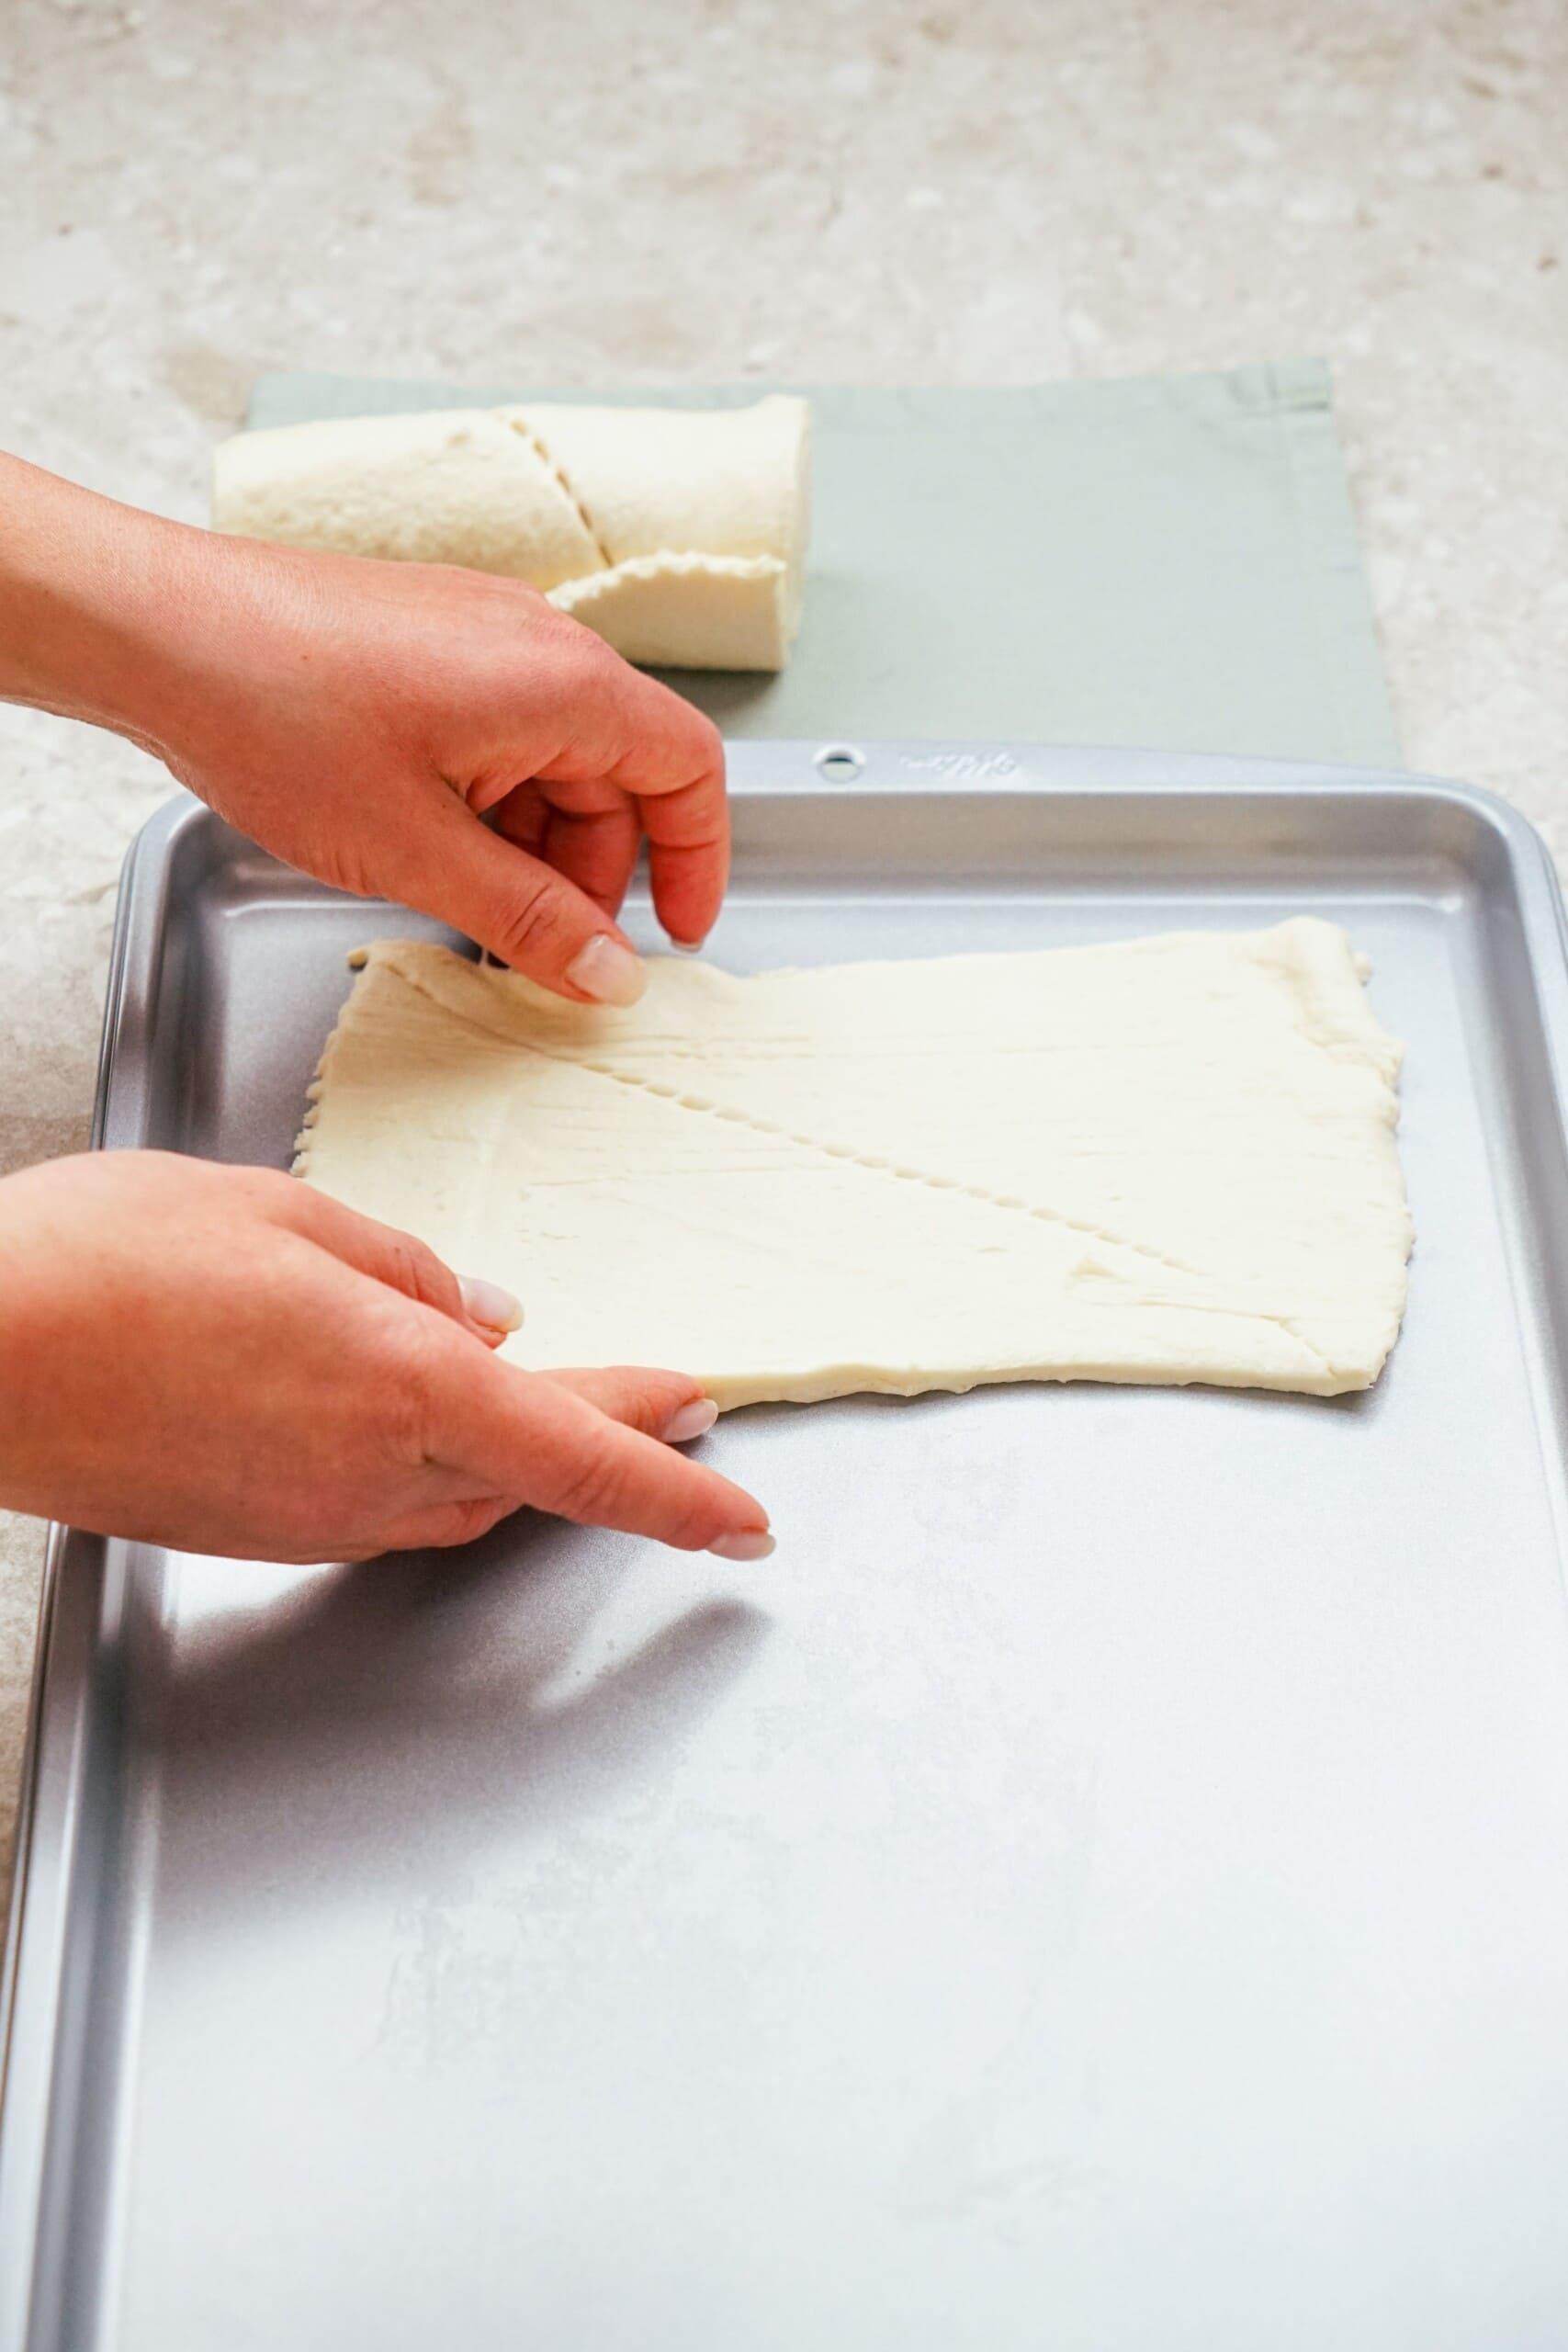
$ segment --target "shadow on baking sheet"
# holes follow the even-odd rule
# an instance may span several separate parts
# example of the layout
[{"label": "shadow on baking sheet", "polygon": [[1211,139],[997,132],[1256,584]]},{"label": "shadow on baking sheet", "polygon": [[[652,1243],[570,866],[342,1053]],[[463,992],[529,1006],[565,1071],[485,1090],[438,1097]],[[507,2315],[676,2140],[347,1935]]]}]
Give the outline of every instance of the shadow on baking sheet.
[{"label": "shadow on baking sheet", "polygon": [[[463,1551],[413,1553],[308,1574],[279,1598],[192,1629],[180,1644],[166,1691],[166,1787],[191,1793],[177,1845],[203,1844],[198,1867],[177,1873],[197,1890],[200,1911],[275,1903],[280,1883],[306,1897],[317,1871],[355,1883],[406,1876],[410,1850],[435,1826],[467,1851],[601,1811],[625,1780],[658,1768],[740,1673],[769,1627],[765,1611],[743,1601],[708,1597],[675,1611],[626,1652],[597,1636],[595,1623],[648,1554],[625,1539],[565,1526],[523,1512]],[[198,1814],[246,1828],[216,1850],[200,1841]],[[166,1887],[172,1926],[181,1913],[178,1887]]]}]

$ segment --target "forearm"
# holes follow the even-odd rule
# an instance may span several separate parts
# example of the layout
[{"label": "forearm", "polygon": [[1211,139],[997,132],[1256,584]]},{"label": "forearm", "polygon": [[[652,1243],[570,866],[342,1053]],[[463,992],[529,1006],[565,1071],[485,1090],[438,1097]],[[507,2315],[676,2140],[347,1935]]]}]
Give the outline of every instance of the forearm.
[{"label": "forearm", "polygon": [[[0,1179],[0,1509],[51,1515],[54,1506],[53,1474],[74,1464],[95,1420],[116,1407],[103,1389],[90,1399],[63,1387],[58,1370],[62,1353],[70,1353],[72,1329],[94,1332],[99,1325],[91,1305],[96,1272],[93,1238],[62,1223],[60,1200],[69,1188],[71,1162],[54,1162]],[[78,1350],[93,1377],[102,1379],[85,1349]],[[108,1372],[111,1351],[99,1349],[99,1359]]]},{"label": "forearm", "polygon": [[105,726],[160,750],[162,694],[171,650],[200,607],[201,551],[209,535],[143,513],[84,489],[16,458],[0,454],[0,697]]}]

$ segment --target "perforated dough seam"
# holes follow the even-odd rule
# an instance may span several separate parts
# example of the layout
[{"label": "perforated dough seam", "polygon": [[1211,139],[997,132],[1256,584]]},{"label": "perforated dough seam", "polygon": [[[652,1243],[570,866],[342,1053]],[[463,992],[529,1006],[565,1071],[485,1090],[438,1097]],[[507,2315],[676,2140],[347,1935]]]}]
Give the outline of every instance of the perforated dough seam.
[{"label": "perforated dough seam", "polygon": [[534,427],[524,418],[510,414],[506,420],[509,428],[527,442],[549,471],[574,511],[586,535],[592,542],[601,567],[607,571],[615,568],[612,558],[581,498],[573,486],[561,465]]},{"label": "perforated dough seam", "polygon": [[[742,1125],[751,1131],[902,1182],[911,1182],[939,1193],[948,1193],[1070,1232],[1200,1283],[1212,1279],[1201,1270],[1139,1243],[1017,1196],[1006,1195],[831,1143],[649,1079],[600,1063],[556,1054],[530,1040],[519,1042],[522,1050],[646,1092],[686,1110]],[[1334,1373],[1329,1359],[1286,1317],[1255,1308],[1178,1300],[1151,1300],[1150,1304],[1225,1315],[1273,1325],[1295,1341],[1322,1370]]]},{"label": "perforated dough seam", "polygon": [[[1005,1195],[820,1140],[708,1099],[596,1060],[557,1052],[504,1026],[498,1028],[435,994],[404,968],[394,967],[398,979],[478,1034],[565,1068],[648,1093],[676,1107],[744,1126],[751,1131],[902,1182],[911,1182],[938,1193],[946,1193],[1071,1232],[1201,1283],[1213,1279],[1206,1272],[1139,1243],[1016,1196]],[[1148,1303],[1184,1311],[1210,1313],[1269,1325],[1292,1340],[1319,1369],[1337,1377],[1333,1362],[1302,1332],[1292,1318],[1248,1306],[1157,1298]],[[319,1080],[336,1037],[335,1030],[323,1054]]]}]

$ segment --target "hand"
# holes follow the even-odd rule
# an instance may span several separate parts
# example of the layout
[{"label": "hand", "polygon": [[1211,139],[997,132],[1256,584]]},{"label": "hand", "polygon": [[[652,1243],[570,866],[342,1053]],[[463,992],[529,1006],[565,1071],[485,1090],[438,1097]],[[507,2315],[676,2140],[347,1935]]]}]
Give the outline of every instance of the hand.
[{"label": "hand", "polygon": [[147,1153],[111,1153],[62,1160],[0,1181],[0,1504],[170,1548],[293,1562],[361,1559],[392,1548],[462,1544],[522,1505],[744,1560],[773,1550],[761,1507],[731,1483],[659,1442],[696,1435],[714,1417],[695,1381],[655,1370],[529,1374],[492,1354],[515,1306],[483,1283],[462,1283],[423,1245],[279,1174]]},{"label": "hand", "polygon": [[383,563],[283,548],[178,526],[103,500],[13,460],[0,459],[0,692],[112,726],[164,757],[174,774],[240,830],[289,864],[349,892],[388,896],[450,923],[545,986],[577,1001],[635,1001],[642,968],[615,920],[646,833],[655,910],[677,944],[698,945],[716,917],[728,878],[728,836],[721,739],[707,719],[524,584],[454,568]]}]

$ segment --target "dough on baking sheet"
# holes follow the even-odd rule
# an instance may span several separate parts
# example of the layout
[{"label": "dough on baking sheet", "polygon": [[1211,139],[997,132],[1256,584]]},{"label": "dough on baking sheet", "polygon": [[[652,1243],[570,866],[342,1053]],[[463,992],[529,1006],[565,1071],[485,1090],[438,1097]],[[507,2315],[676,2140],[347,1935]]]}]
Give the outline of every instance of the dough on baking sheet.
[{"label": "dough on baking sheet", "polygon": [[328,421],[241,434],[221,444],[215,457],[213,511],[216,526],[240,535],[370,557],[459,564],[526,581],[595,628],[629,659],[713,668],[782,668],[799,625],[809,523],[809,407],[798,397],[772,395],[736,410],[649,410],[536,403]]},{"label": "dough on baking sheet", "polygon": [[784,971],[744,979],[683,958],[654,961],[643,1001],[627,1011],[579,1007],[437,947],[387,941],[367,950],[318,1077],[297,1169],[339,1200],[423,1237],[454,1266],[507,1284],[526,1305],[508,1353],[534,1368],[639,1361],[689,1371],[721,1406],[878,1390],[905,1394],[1014,1379],[1195,1382],[1337,1394],[1375,1381],[1399,1329],[1411,1233],[1395,1141],[1399,1047],[1376,1023],[1345,933],[1305,917],[1250,934],[1182,933],[1128,944]]}]

